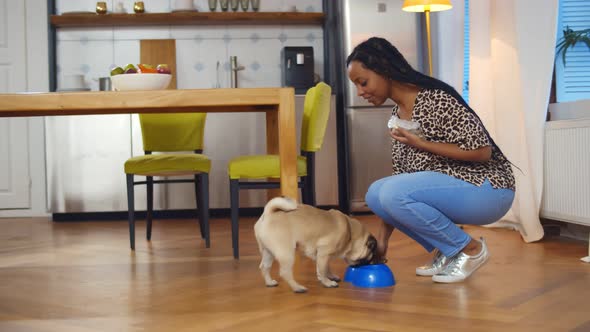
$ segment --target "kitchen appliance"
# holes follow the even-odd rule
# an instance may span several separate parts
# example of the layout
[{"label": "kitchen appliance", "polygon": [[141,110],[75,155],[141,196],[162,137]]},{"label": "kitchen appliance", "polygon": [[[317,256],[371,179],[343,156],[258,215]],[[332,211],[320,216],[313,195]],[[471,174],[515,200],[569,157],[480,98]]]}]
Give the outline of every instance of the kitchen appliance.
[{"label": "kitchen appliance", "polygon": [[[345,71],[343,80],[344,104],[344,110],[346,114],[348,140],[350,205],[351,211],[362,211],[367,210],[364,197],[370,184],[380,178],[391,175],[391,139],[387,134],[387,124],[391,114],[391,109],[394,104],[390,99],[380,107],[375,107],[357,95],[356,87],[347,77]],[[418,70],[422,70],[421,29],[420,16],[402,11],[403,0],[344,0],[338,9],[339,20],[343,23],[341,32],[343,49],[342,54],[344,58],[348,56],[356,45],[369,38],[375,36],[385,38],[398,48],[412,66]]]},{"label": "kitchen appliance", "polygon": [[314,58],[313,47],[283,47],[281,59],[282,59],[282,85],[285,87],[294,87],[297,94],[304,94],[310,88],[314,86]]}]

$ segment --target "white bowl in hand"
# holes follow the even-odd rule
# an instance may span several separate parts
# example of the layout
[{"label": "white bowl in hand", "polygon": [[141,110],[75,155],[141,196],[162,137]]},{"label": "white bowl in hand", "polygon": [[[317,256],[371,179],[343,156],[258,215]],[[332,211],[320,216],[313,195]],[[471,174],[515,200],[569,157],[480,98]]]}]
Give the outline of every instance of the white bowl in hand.
[{"label": "white bowl in hand", "polygon": [[111,80],[113,88],[116,91],[150,90],[161,90],[167,88],[171,80],[172,74],[148,73],[136,73],[134,74],[122,74],[111,76]]}]

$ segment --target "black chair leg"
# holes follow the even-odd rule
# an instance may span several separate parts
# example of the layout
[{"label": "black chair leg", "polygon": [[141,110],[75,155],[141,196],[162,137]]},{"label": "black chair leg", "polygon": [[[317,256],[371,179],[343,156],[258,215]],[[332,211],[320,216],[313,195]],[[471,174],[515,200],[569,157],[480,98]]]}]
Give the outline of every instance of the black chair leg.
[{"label": "black chair leg", "polygon": [[232,242],[233,254],[235,259],[239,259],[239,223],[239,180],[235,179],[230,179],[230,194],[231,216]]},{"label": "black chair leg", "polygon": [[307,175],[302,179],[303,184],[302,193],[302,199],[304,203],[312,206],[316,206],[315,187],[315,153],[302,151],[302,155],[306,156]]},{"label": "black chair leg", "polygon": [[200,204],[198,208],[200,212],[199,222],[202,227],[202,231],[204,230],[204,234],[206,244],[206,248],[210,248],[210,238],[209,215],[209,184],[208,173],[202,173],[199,175],[200,195]]},{"label": "black chair leg", "polygon": [[129,228],[130,244],[131,250],[135,250],[135,226],[134,203],[134,178],[133,174],[126,174],[127,185],[127,189],[128,209],[128,218]]},{"label": "black chair leg", "polygon": [[152,228],[153,203],[153,177],[151,176],[146,176],[146,185],[147,203],[146,226],[146,238],[149,242],[151,240]]},{"label": "black chair leg", "polygon": [[202,216],[203,208],[202,196],[200,193],[199,189],[200,185],[202,187],[201,175],[197,174],[194,176],[195,184],[195,194],[197,207],[197,211],[199,223],[200,232],[202,240],[203,239],[205,239],[205,232],[203,220]]},{"label": "black chair leg", "polygon": [[305,185],[305,189],[307,193],[309,204],[309,205],[316,206],[315,188],[313,175],[311,176],[307,176],[306,178],[307,182]]},{"label": "black chair leg", "polygon": [[307,182],[306,178],[303,178],[301,182],[301,193],[302,203],[304,204],[311,205],[309,196]]}]

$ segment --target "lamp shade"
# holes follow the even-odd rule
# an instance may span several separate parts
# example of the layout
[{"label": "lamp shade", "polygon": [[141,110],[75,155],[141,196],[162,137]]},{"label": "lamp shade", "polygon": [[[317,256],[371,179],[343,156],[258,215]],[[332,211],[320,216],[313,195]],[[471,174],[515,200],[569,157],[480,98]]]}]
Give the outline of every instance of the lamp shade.
[{"label": "lamp shade", "polygon": [[402,10],[410,12],[420,12],[431,11],[429,12],[442,11],[447,10],[452,8],[451,0],[405,0],[402,7]]}]

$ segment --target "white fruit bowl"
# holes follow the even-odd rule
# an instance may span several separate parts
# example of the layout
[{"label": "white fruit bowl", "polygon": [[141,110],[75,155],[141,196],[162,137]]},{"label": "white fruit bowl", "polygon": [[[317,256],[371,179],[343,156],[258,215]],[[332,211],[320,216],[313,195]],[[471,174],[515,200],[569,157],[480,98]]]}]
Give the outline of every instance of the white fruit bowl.
[{"label": "white fruit bowl", "polygon": [[122,74],[111,76],[111,80],[113,88],[116,91],[150,90],[159,90],[167,88],[171,80],[172,75],[168,74],[152,73],[137,73],[135,74]]}]

